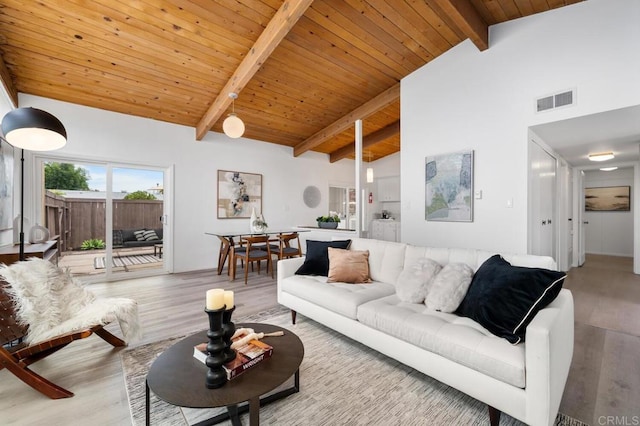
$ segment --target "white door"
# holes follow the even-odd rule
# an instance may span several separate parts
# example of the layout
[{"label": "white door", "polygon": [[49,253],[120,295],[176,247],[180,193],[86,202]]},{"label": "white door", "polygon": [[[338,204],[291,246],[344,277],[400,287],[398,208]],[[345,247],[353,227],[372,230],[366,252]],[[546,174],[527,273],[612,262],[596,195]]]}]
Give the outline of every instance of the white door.
[{"label": "white door", "polygon": [[586,220],[584,213],[585,208],[584,183],[584,171],[580,171],[578,186],[579,188],[578,203],[579,207],[578,212],[579,227],[578,238],[578,266],[582,266],[585,262],[586,258],[586,225],[589,223]]},{"label": "white door", "polygon": [[556,191],[556,160],[538,145],[531,141],[530,148],[531,209],[530,237],[531,241],[531,254],[551,256],[557,261],[556,250],[556,219],[555,215]]},{"label": "white door", "polygon": [[559,236],[557,247],[558,251],[558,269],[564,271],[568,271],[571,267],[573,260],[573,199],[572,170],[566,162],[561,161],[558,170],[558,211],[557,210],[558,220],[556,228]]}]

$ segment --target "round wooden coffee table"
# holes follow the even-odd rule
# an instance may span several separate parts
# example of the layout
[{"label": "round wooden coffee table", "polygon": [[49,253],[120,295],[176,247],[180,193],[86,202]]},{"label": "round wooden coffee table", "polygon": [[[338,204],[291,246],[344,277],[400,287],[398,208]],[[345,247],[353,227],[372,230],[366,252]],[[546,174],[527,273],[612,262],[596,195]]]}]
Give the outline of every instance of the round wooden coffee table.
[{"label": "round wooden coffee table", "polygon": [[[146,425],[150,424],[150,411],[149,394],[150,390],[159,398],[173,405],[192,408],[210,408],[227,406],[228,412],[207,420],[205,424],[214,424],[231,419],[233,425],[240,425],[239,414],[250,411],[250,426],[259,425],[259,407],[283,398],[299,391],[299,368],[304,355],[304,348],[300,339],[292,332],[277,326],[259,323],[242,323],[235,326],[252,328],[259,332],[271,333],[277,331],[284,331],[284,336],[274,337],[266,337],[262,340],[274,347],[272,357],[263,361],[246,372],[230,381],[218,389],[208,389],[205,385],[206,366],[200,361],[193,357],[194,346],[207,341],[206,330],[185,338],[165,351],[153,362],[146,379]],[[294,375],[294,386],[262,398],[260,396],[272,391]],[[248,405],[237,405],[248,400]]]}]

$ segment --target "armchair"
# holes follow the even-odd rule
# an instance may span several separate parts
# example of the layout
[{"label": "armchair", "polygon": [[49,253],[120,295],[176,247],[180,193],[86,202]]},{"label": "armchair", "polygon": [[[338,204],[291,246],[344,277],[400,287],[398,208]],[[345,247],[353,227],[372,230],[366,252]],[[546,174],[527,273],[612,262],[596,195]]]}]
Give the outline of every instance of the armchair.
[{"label": "armchair", "polygon": [[130,299],[112,298],[98,298],[77,284],[68,273],[45,260],[33,258],[27,261],[15,263],[10,266],[0,265],[0,370],[5,368],[25,383],[52,399],[71,397],[73,393],[55,384],[29,369],[29,365],[54,353],[76,340],[88,337],[94,333],[113,346],[119,348],[127,343],[102,327],[118,319],[125,339],[130,340],[139,337],[140,331],[136,302]]}]

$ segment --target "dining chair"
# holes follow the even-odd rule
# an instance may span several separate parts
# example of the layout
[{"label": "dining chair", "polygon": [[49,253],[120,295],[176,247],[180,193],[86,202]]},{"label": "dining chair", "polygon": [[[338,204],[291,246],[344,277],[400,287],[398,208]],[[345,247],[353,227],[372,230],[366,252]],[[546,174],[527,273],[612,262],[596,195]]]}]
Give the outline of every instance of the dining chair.
[{"label": "dining chair", "polygon": [[[302,256],[301,247],[299,238],[299,234],[296,232],[288,234],[279,234],[277,240],[278,238],[278,249],[276,253],[278,257],[278,261],[286,258],[298,257]],[[295,246],[291,245],[292,240],[296,240],[297,242]]]},{"label": "dining chair", "polygon": [[262,236],[241,237],[241,240],[245,243],[242,250],[238,251],[234,250],[233,255],[232,272],[231,281],[235,280],[237,265],[237,260],[239,259],[245,263],[244,269],[245,273],[245,285],[247,284],[248,276],[248,267],[250,263],[257,262],[258,266],[258,274],[260,273],[261,265],[260,261],[265,260],[267,261],[267,273],[271,268],[271,277],[274,278],[272,261],[271,259],[272,255],[268,236]]}]

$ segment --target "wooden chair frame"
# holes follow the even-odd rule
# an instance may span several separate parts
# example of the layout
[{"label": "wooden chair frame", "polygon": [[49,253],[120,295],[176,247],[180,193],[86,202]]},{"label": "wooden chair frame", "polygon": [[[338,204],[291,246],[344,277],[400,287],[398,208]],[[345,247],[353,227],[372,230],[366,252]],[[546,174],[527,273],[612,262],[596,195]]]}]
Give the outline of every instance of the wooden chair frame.
[{"label": "wooden chair frame", "polygon": [[242,237],[241,240],[246,244],[245,249],[240,252],[233,251],[232,268],[231,281],[235,280],[237,265],[237,260],[239,259],[245,263],[244,270],[245,274],[245,285],[247,284],[249,264],[254,262],[258,262],[258,275],[260,272],[260,260],[267,260],[267,273],[271,268],[271,277],[274,278],[272,260],[272,255],[271,248],[269,244],[269,236],[264,236]]},{"label": "wooden chair frame", "polygon": [[0,370],[5,368],[26,384],[52,399],[72,397],[74,394],[41,376],[27,367],[32,364],[56,352],[76,340],[88,337],[94,333],[110,344],[115,347],[121,347],[127,345],[124,341],[105,330],[103,325],[98,325],[85,329],[62,335],[30,346],[22,341],[28,332],[28,326],[19,323],[16,317],[14,302],[6,291],[10,285],[0,278]]},{"label": "wooden chair frame", "polygon": [[[278,249],[278,259],[281,260],[286,258],[297,257],[302,256],[301,246],[300,245],[299,234],[296,232],[288,234],[282,234],[278,235],[278,240],[279,244]],[[290,246],[293,239],[297,240],[297,247]]]}]

